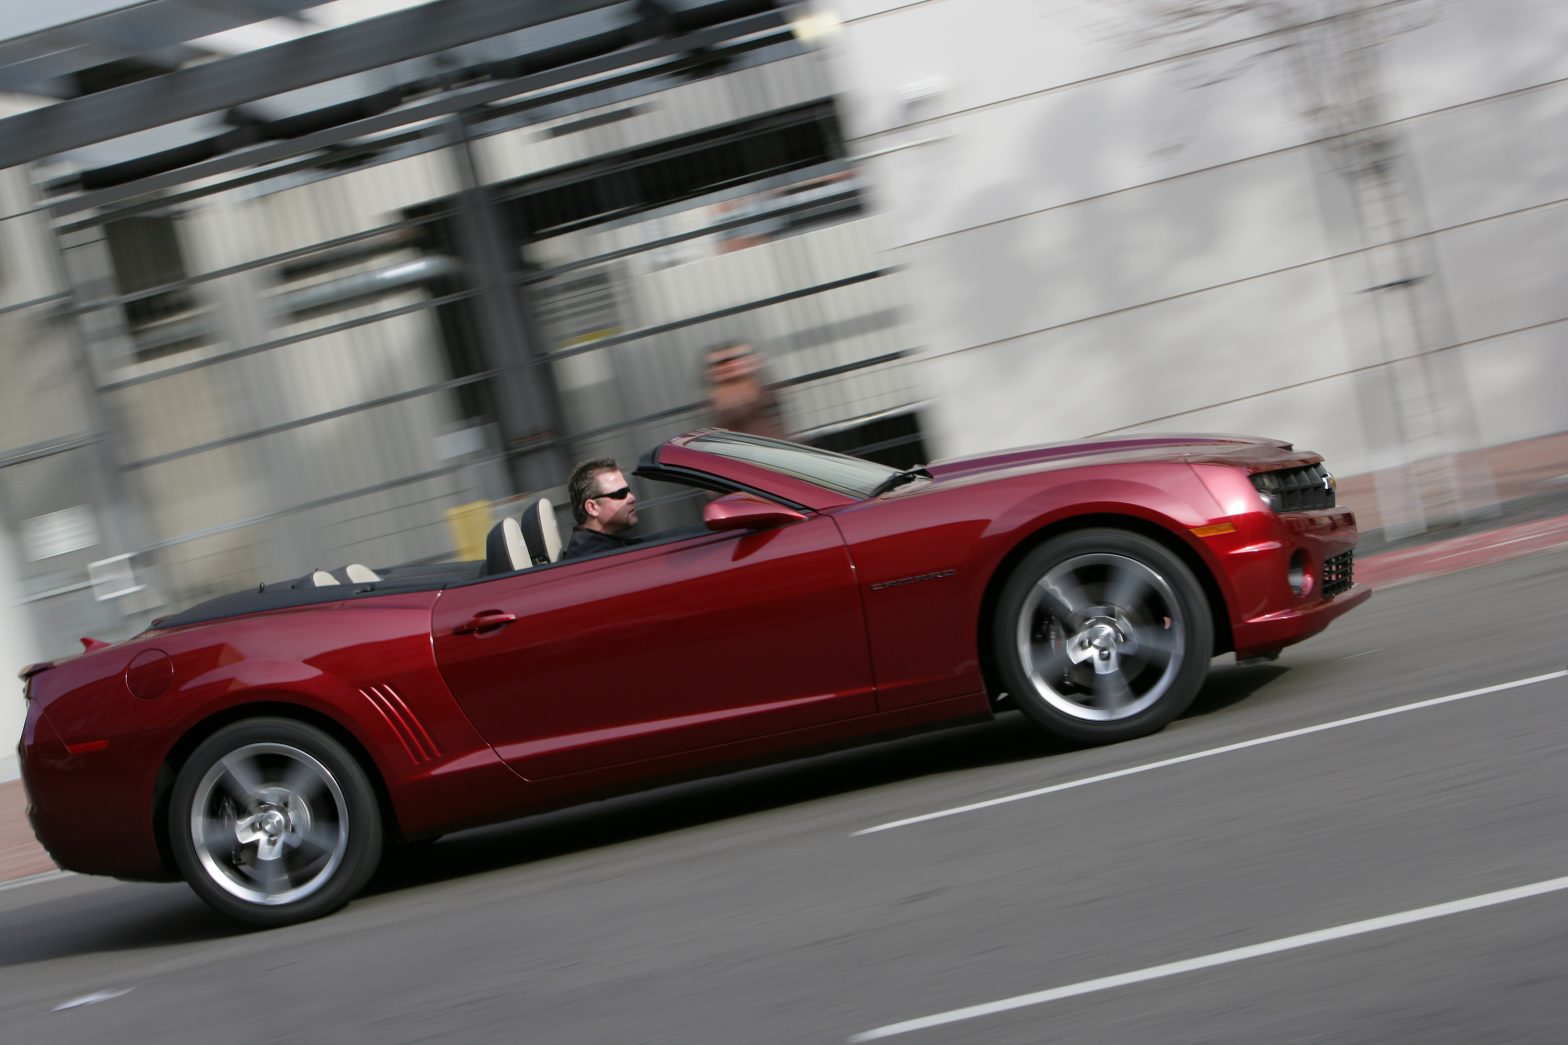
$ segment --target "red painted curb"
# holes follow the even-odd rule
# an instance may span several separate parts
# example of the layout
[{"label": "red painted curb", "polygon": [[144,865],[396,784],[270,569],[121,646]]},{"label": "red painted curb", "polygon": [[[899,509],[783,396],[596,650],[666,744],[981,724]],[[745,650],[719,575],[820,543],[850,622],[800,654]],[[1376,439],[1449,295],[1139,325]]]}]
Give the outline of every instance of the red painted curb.
[{"label": "red painted curb", "polygon": [[1373,587],[1386,587],[1412,580],[1455,572],[1472,567],[1513,559],[1568,544],[1568,515],[1528,521],[1479,533],[1437,541],[1410,548],[1380,553],[1356,559],[1355,580]]},{"label": "red painted curb", "polygon": [[[1373,554],[1356,560],[1355,580],[1376,589],[1520,557],[1568,544],[1568,515],[1504,526],[1498,529],[1428,543],[1415,547]],[[0,882],[16,880],[52,870],[56,867],[34,839],[24,813],[24,801],[20,781],[0,782]]]}]

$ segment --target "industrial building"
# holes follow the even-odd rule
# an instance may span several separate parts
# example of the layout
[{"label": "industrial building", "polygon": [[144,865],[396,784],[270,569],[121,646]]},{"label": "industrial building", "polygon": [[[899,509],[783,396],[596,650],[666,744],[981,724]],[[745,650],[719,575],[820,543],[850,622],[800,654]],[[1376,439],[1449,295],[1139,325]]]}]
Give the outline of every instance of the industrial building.
[{"label": "industrial building", "polygon": [[607,453],[629,462],[658,440],[708,421],[700,363],[707,347],[741,339],[763,351],[789,427],[808,441],[897,462],[1137,428],[1273,433],[1324,452],[1343,478],[1361,475],[1380,521],[1396,534],[1489,509],[1488,476],[1453,464],[1460,452],[1562,430],[1568,371],[1568,8],[1551,0],[1410,0],[1257,5],[1019,0],[622,0],[84,0],[51,6],[8,3],[0,85],[0,565],[7,663],[71,652],[81,634],[115,639],[190,600],[335,565],[445,560],[513,498],[559,487],[574,460]]}]

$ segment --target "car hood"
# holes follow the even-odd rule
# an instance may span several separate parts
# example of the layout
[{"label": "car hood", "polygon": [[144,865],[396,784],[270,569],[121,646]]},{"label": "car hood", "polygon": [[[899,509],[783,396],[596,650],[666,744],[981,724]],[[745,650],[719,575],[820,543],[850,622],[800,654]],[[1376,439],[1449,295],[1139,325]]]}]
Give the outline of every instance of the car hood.
[{"label": "car hood", "polygon": [[1257,466],[1276,466],[1296,460],[1316,459],[1316,455],[1294,451],[1291,443],[1269,438],[1234,435],[1193,434],[1145,434],[1046,444],[978,455],[940,460],[926,467],[937,483],[1020,469],[1059,468],[1129,461],[1165,460],[1195,462],[1214,461]]}]

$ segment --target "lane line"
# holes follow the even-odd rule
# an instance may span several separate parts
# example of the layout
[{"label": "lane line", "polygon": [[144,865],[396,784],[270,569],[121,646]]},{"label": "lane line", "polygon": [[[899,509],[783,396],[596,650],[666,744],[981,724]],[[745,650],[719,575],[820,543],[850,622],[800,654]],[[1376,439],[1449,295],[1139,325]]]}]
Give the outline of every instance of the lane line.
[{"label": "lane line", "polygon": [[1404,713],[1568,677],[1568,668],[1532,677],[1475,689],[1231,744],[1031,790],[901,819],[854,831],[849,837],[858,837],[1046,795],[1177,765]]},{"label": "lane line", "polygon": [[51,1011],[59,1012],[85,1006],[98,1004],[121,997],[131,992],[134,988],[119,989],[98,991],[81,997],[64,1002],[54,1007]]},{"label": "lane line", "polygon": [[53,871],[45,872],[5,882],[0,883],[0,892],[46,882],[54,881],[74,876],[75,872],[57,869]]},{"label": "lane line", "polygon": [[1378,917],[1201,956],[958,1009],[888,1025],[854,1035],[846,1040],[853,1045],[1095,992],[1237,962],[1396,927],[1508,903],[1568,889],[1568,876]]},{"label": "lane line", "polygon": [[1431,560],[1435,562],[1487,551],[1526,541],[1557,538],[1562,535],[1552,533],[1535,533],[1496,542],[1467,547],[1435,557]]}]

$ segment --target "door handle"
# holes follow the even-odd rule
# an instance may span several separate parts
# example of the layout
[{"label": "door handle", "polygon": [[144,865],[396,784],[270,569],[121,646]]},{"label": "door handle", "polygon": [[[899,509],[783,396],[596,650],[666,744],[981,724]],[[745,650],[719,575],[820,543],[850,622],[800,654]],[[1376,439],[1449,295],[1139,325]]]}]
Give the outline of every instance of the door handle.
[{"label": "door handle", "polygon": [[517,615],[502,611],[493,610],[477,613],[468,621],[455,627],[454,634],[473,634],[485,632],[502,627],[517,620]]}]

